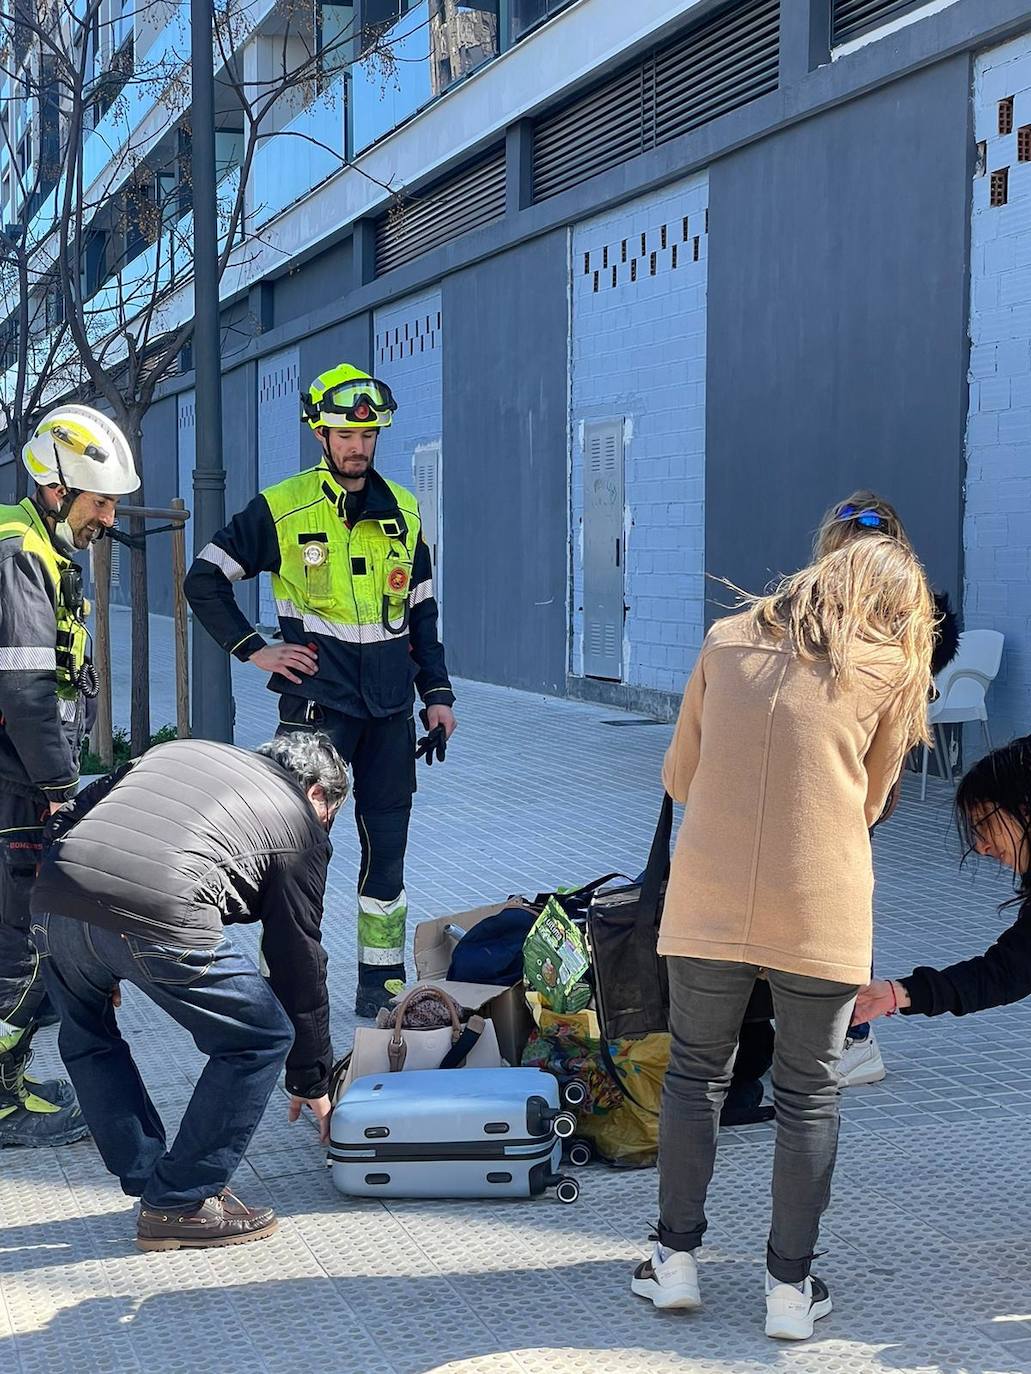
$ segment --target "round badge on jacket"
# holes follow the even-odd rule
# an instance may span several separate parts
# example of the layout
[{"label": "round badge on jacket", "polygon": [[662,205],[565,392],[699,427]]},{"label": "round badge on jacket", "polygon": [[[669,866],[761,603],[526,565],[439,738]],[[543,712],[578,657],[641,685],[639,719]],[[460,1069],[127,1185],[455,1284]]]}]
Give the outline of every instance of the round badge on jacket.
[{"label": "round badge on jacket", "polygon": [[305,564],[312,567],[320,566],[327,561],[328,553],[326,546],[318,542],[311,542],[303,546],[302,556]]},{"label": "round badge on jacket", "polygon": [[400,596],[406,592],[409,582],[409,573],[405,568],[395,567],[390,572],[387,579],[388,588],[395,595]]}]

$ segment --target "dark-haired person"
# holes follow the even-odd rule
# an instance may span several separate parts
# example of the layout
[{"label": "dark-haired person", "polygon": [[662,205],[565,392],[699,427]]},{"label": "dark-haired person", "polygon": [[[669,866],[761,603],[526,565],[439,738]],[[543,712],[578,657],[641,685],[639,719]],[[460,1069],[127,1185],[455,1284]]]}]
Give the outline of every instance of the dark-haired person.
[{"label": "dark-haired person", "polygon": [[855,1016],[870,1021],[889,1014],[937,1016],[946,1013],[962,1016],[1019,1001],[1031,995],[1031,736],[1022,737],[984,757],[967,772],[959,786],[956,799],[957,821],[967,852],[992,858],[1016,874],[1016,895],[1003,906],[1020,905],[1017,918],[984,953],[941,969],[921,965],[904,978],[873,981],[859,993]]},{"label": "dark-haired person", "polygon": [[[868,489],[860,489],[831,507],[822,520],[814,540],[814,557],[819,558],[844,546],[853,539],[881,535],[894,538],[908,547],[913,547],[900,516],[894,506]],[[886,1073],[880,1049],[868,1023],[859,1023],[851,1027],[839,1069],[843,1086],[857,1086],[881,1081]],[[937,615],[937,623],[934,630],[931,665],[932,676],[936,677],[954,658],[958,650],[960,629],[957,618],[950,605],[947,593],[932,591]],[[898,798],[895,792],[878,824],[888,819]]]}]

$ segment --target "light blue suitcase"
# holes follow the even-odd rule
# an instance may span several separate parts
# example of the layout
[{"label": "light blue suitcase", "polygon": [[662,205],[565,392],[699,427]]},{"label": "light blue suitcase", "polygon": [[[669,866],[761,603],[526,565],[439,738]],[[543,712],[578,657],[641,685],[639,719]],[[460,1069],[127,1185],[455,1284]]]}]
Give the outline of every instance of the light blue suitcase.
[{"label": "light blue suitcase", "polygon": [[580,1192],[575,1180],[560,1173],[562,1142],[576,1130],[575,1116],[560,1107],[558,1080],[537,1068],[500,1068],[414,1071],[360,1077],[349,1086],[332,1114],[329,1155],[334,1185],[345,1195],[364,1197],[449,1198],[534,1197],[553,1187],[560,1202],[573,1203]]}]

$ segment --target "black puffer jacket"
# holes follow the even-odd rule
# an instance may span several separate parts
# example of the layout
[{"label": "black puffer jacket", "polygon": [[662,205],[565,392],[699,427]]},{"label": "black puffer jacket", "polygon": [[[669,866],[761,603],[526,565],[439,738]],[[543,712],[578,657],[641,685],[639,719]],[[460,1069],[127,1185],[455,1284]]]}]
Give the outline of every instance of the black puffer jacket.
[{"label": "black puffer jacket", "polygon": [[330,843],[300,785],[273,761],[239,748],[200,740],[182,740],[154,748],[129,767],[87,789],[59,817],[32,896],[32,913],[55,913],[176,947],[212,948],[223,938],[223,923],[262,921],[262,947],[272,987],[293,1022],[296,1038],[287,1063],[287,1090],[309,1098],[325,1093],[331,1064],[326,962],[320,931]]}]

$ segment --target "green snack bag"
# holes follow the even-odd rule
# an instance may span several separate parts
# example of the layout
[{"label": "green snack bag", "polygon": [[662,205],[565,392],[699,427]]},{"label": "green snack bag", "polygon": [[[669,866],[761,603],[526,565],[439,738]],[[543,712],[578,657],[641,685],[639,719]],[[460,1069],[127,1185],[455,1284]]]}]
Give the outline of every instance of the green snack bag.
[{"label": "green snack bag", "polygon": [[583,1010],[591,999],[591,988],[582,978],[591,965],[584,938],[576,926],[566,915],[557,901],[552,897],[531,929],[524,944],[524,974],[529,987],[539,995],[545,1007],[557,1013],[573,1013]]}]

